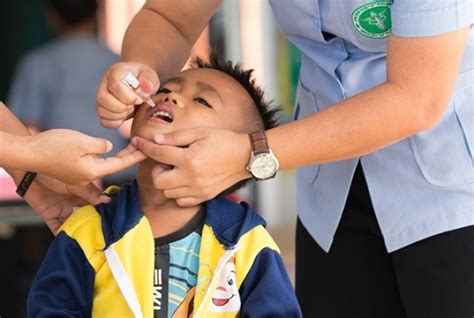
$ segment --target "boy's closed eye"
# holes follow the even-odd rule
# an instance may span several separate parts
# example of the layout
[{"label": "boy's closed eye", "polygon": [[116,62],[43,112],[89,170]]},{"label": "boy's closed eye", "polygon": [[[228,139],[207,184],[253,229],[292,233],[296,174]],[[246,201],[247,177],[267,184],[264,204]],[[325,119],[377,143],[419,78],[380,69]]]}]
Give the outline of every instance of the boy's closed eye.
[{"label": "boy's closed eye", "polygon": [[167,89],[169,88],[163,87],[159,89],[156,94],[165,93],[171,93],[171,90]]},{"label": "boy's closed eye", "polygon": [[194,98],[194,102],[195,101],[205,106],[212,108],[212,104],[211,106],[205,99],[201,97],[196,97],[198,98]]},{"label": "boy's closed eye", "polygon": [[[197,97],[193,99],[194,101],[207,107],[213,108],[212,107],[212,106],[205,98],[201,97]],[[164,94],[168,94],[172,92],[171,90],[165,87],[161,87],[157,92],[157,94],[164,93]]]}]

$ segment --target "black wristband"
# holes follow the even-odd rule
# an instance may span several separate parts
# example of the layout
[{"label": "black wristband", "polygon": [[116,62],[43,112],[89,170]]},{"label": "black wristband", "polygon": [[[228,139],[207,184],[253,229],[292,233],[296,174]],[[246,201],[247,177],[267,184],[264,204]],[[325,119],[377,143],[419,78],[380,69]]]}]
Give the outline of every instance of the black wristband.
[{"label": "black wristband", "polygon": [[19,196],[24,197],[25,194],[29,188],[31,184],[34,180],[37,174],[36,172],[27,171],[18,186],[16,190],[16,192]]}]

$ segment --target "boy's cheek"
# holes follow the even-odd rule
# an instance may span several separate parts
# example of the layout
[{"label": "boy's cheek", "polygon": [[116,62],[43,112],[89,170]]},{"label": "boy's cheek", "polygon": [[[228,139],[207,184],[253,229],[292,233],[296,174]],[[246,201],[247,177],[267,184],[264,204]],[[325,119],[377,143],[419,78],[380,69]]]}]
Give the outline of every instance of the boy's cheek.
[{"label": "boy's cheek", "polygon": [[140,123],[141,122],[139,114],[137,113],[133,119],[130,130],[130,135],[132,136],[136,136],[137,132],[137,130],[140,126],[139,122]]},{"label": "boy's cheek", "polygon": [[154,136],[157,134],[165,134],[173,131],[173,129],[158,125],[154,125],[144,120],[143,121],[137,120],[132,126],[131,133],[131,137],[137,136],[148,140],[153,141]]}]

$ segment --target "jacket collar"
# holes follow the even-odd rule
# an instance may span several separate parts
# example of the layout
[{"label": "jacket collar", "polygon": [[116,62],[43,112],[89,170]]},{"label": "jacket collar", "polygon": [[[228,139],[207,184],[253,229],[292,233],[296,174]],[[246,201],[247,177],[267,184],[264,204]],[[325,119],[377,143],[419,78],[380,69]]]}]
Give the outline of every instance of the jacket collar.
[{"label": "jacket collar", "polygon": [[[265,221],[245,202],[239,204],[224,197],[218,197],[208,201],[204,204],[206,209],[205,223],[211,227],[219,242],[227,248],[232,247],[237,244],[239,238],[253,228],[259,225],[266,225]],[[112,199],[111,203],[97,205],[96,208],[102,219],[102,227],[106,248],[118,240],[131,229],[138,224],[144,215],[141,209],[139,201],[138,188],[136,178],[128,184],[122,185],[119,191]]]},{"label": "jacket collar", "polygon": [[220,243],[229,248],[237,244],[240,237],[256,226],[261,225],[266,226],[266,224],[262,217],[257,214],[246,202],[237,203],[224,197],[218,197],[206,202],[206,216],[205,223],[211,227]]}]

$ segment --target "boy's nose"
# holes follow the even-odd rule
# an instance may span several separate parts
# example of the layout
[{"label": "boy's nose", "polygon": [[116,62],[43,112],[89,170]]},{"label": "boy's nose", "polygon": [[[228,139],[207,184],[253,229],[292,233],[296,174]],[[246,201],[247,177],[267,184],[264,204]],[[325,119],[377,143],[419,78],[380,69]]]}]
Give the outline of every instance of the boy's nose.
[{"label": "boy's nose", "polygon": [[164,101],[173,103],[174,104],[180,107],[184,106],[183,105],[182,101],[177,97],[173,95],[170,94],[164,98]]},{"label": "boy's nose", "polygon": [[176,99],[170,98],[168,97],[167,96],[164,100],[168,102],[170,101],[174,103],[174,104],[178,104],[177,103]]}]

